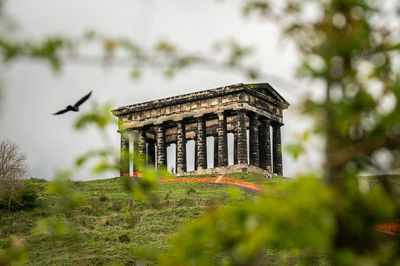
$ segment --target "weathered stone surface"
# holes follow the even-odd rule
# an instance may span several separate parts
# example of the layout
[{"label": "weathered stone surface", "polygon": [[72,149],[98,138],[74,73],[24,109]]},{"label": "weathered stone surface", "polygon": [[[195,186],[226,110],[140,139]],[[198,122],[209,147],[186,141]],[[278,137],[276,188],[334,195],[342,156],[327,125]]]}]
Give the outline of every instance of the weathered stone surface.
[{"label": "weathered stone surface", "polygon": [[157,134],[157,166],[158,168],[167,166],[166,150],[165,133],[164,124],[162,124],[156,126]]},{"label": "weathered stone surface", "polygon": [[158,124],[170,119],[177,121],[194,116],[199,116],[224,110],[235,110],[239,108],[244,108],[258,113],[272,120],[276,120],[282,123],[282,110],[288,108],[289,104],[267,83],[259,84],[237,84],[219,88],[163,99],[122,107],[112,111],[116,116],[121,117],[124,124],[127,128],[134,128],[146,125]]},{"label": "weathered stone surface", "polygon": [[195,171],[198,170],[198,151],[197,138],[195,141],[194,154],[195,158],[194,159],[194,169]]},{"label": "weathered stone surface", "polygon": [[273,130],[273,172],[278,175],[282,175],[283,173],[282,160],[282,154],[281,135],[281,124],[274,123],[272,126]]},{"label": "weathered stone surface", "polygon": [[[146,154],[148,164],[155,163],[155,144],[157,144],[157,167],[166,166],[167,162],[166,146],[173,143],[177,144],[176,163],[176,169],[178,173],[187,173],[186,150],[186,144],[188,140],[195,140],[195,173],[207,172],[207,136],[214,136],[214,168],[222,173],[226,169],[247,171],[251,168],[269,172],[273,171],[278,174],[282,174],[282,158],[280,128],[276,125],[283,125],[282,111],[290,105],[267,83],[259,84],[239,84],[142,103],[122,107],[112,111],[118,117],[121,125],[120,131],[127,128],[133,135],[133,151],[142,154]],[[228,167],[228,148],[227,133],[234,133],[233,143],[234,165]],[[128,148],[129,154],[129,138],[127,143],[121,137],[121,155]],[[121,172],[129,172],[129,163],[123,163],[121,158]],[[249,129],[249,148],[250,160],[247,159],[247,129]],[[270,140],[269,128],[270,124],[274,126],[273,131],[273,146]],[[271,146],[273,157],[273,167],[271,167]]]},{"label": "weathered stone surface", "polygon": [[145,156],[146,152],[146,139],[145,130],[142,128],[140,128],[136,131],[138,131],[138,143],[137,141],[138,147],[138,154],[142,156]]},{"label": "weathered stone surface", "polygon": [[177,138],[176,151],[177,159],[176,161],[177,173],[181,173],[186,172],[186,147],[185,130],[185,126],[183,121],[179,121],[177,124]]},{"label": "weathered stone surface", "polygon": [[226,123],[225,116],[224,112],[220,112],[219,114],[218,112],[218,145],[218,166],[220,167],[227,166],[228,164],[227,142],[227,136]]},{"label": "weathered stone surface", "polygon": [[[133,159],[133,154],[138,154],[138,132],[133,130],[130,130],[129,134],[130,136],[132,147],[132,149],[133,153],[130,153],[129,160],[132,161]],[[134,172],[136,172],[138,170],[136,166],[135,162],[133,162],[131,171]]]},{"label": "weathered stone surface", "polygon": [[124,176],[129,175],[129,136],[125,131],[122,135],[121,133],[121,145],[120,164],[120,176]]},{"label": "weathered stone surface", "polygon": [[184,173],[185,175],[190,174],[196,175],[215,174],[223,175],[228,173],[239,172],[246,172],[257,173],[266,174],[267,172],[266,170],[247,164],[234,164],[236,165],[231,165],[223,167],[218,167],[210,169],[204,169],[188,173]]},{"label": "weathered stone surface", "polygon": [[237,151],[238,155],[237,156],[238,160],[238,164],[247,164],[247,144],[246,123],[246,111],[244,110],[239,110],[237,111],[238,119],[237,131],[238,141],[238,147]]},{"label": "weathered stone surface", "polygon": [[148,140],[147,147],[147,161],[149,165],[155,165],[155,160],[156,156],[155,151],[155,144],[154,140]]},{"label": "weathered stone surface", "polygon": [[197,161],[196,159],[197,168],[200,169],[207,169],[206,139],[205,124],[204,117],[199,117],[197,120],[197,126],[198,124],[197,131],[197,136],[196,147],[197,153],[195,150],[196,157]]},{"label": "weathered stone surface", "polygon": [[238,164],[238,134],[236,130],[232,133],[234,133],[234,141],[233,150],[234,160],[234,164]]},{"label": "weathered stone surface", "polygon": [[214,164],[213,168],[214,168],[218,167],[218,148],[219,144],[218,141],[218,137],[213,136],[215,137],[213,137],[214,143]]},{"label": "weathered stone surface", "polygon": [[259,159],[259,142],[258,125],[259,127],[258,115],[254,113],[251,113],[249,117],[250,126],[249,129],[250,138],[249,136],[250,146],[249,144],[250,150],[250,164],[258,167],[260,166]]},{"label": "weathered stone surface", "polygon": [[262,120],[261,123],[259,134],[260,160],[260,167],[270,172],[272,170],[271,163],[271,150],[270,129],[270,121],[268,120]]}]

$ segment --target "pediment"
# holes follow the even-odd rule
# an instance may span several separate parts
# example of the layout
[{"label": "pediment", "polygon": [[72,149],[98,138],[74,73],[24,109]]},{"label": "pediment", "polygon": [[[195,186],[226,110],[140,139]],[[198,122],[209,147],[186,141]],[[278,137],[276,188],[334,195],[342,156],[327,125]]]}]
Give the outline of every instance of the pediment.
[{"label": "pediment", "polygon": [[254,90],[263,95],[276,101],[286,108],[290,105],[271,85],[267,83],[261,83],[257,84],[245,84],[244,86],[248,88],[249,89]]}]

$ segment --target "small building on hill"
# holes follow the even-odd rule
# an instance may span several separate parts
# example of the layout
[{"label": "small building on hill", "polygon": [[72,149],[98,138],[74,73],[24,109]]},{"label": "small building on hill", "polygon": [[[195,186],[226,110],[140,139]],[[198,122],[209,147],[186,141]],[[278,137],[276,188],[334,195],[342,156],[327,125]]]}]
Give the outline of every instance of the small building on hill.
[{"label": "small building on hill", "polygon": [[[202,174],[252,171],[250,172],[274,173],[280,176],[283,172],[281,142],[281,128],[283,124],[283,111],[289,107],[289,103],[275,90],[266,82],[256,84],[238,84],[136,104],[126,106],[113,110],[113,114],[119,118],[119,133],[125,130],[130,134],[121,134],[121,153],[133,151],[146,157],[148,163],[158,167],[167,166],[167,149],[169,145],[175,146],[173,172],[179,174]],[[128,175],[136,170],[131,162],[121,161],[121,176]],[[192,158],[192,169],[188,169],[188,158]],[[191,149],[187,149],[189,141],[193,144]],[[122,160],[128,160],[126,156],[121,156]],[[194,156],[189,156],[188,152],[193,152]]]}]

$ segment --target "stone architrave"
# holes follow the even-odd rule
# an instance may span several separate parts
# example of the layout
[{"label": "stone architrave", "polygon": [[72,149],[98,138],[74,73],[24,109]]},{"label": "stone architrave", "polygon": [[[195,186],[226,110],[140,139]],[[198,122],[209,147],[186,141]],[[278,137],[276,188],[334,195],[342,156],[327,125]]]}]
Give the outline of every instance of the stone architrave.
[{"label": "stone architrave", "polygon": [[277,174],[278,175],[282,175],[283,173],[282,160],[282,154],[281,135],[281,126],[283,125],[276,123],[275,122],[272,126],[273,130],[273,173]]},{"label": "stone architrave", "polygon": [[177,124],[177,136],[176,151],[177,157],[176,168],[177,166],[176,172],[177,174],[181,174],[185,172],[186,170],[186,139],[185,135],[186,135],[185,129],[185,125],[183,121],[178,121]]}]

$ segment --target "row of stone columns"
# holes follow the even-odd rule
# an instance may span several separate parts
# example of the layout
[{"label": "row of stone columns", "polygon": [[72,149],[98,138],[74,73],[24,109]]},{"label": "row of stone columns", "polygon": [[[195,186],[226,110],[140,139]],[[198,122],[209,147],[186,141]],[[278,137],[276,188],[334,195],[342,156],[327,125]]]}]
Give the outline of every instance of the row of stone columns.
[{"label": "row of stone columns", "polygon": [[[271,122],[265,119],[260,120],[259,114],[254,113],[249,114],[249,154],[250,164],[275,173],[282,176],[282,160],[280,124]],[[218,115],[217,137],[214,137],[214,168],[228,166],[228,153],[227,132],[226,115],[221,111]],[[246,110],[237,110],[238,119],[234,132],[234,164],[247,164],[247,145]],[[195,169],[199,170],[207,168],[206,128],[205,121],[205,117],[197,117],[197,137],[195,140]],[[184,121],[177,121],[177,127],[176,150],[176,169],[177,173],[181,173],[186,172],[186,138],[185,125]],[[164,124],[155,125],[156,131],[157,159],[157,167],[167,166],[165,128]],[[154,142],[150,143],[146,152],[146,132],[141,128],[137,128],[137,134],[138,138],[136,147],[134,152],[142,155],[151,154],[155,154]],[[129,149],[129,139],[125,134],[121,134],[121,154],[126,154]],[[121,175],[129,172],[129,162],[125,162],[127,156],[121,156]],[[272,126],[272,152],[273,160],[271,158],[271,147],[270,126]]]}]

